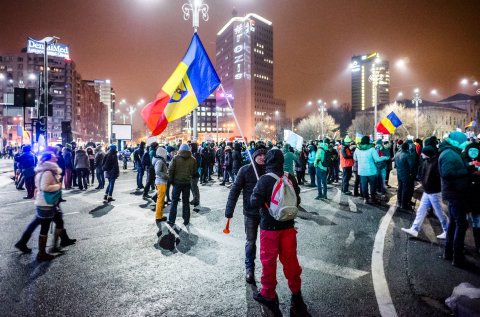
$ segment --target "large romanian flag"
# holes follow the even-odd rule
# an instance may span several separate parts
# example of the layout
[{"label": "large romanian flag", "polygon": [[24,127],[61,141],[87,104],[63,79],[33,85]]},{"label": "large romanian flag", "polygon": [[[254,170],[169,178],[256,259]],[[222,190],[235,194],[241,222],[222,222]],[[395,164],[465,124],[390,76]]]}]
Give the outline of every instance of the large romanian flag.
[{"label": "large romanian flag", "polygon": [[196,32],[183,59],[157,95],[155,100],[144,107],[141,112],[143,118],[151,132],[152,136],[158,135],[164,131],[168,123],[185,116],[191,112],[213,92],[220,85],[220,80]]},{"label": "large romanian flag", "polygon": [[387,117],[383,119],[378,123],[377,128],[377,132],[379,132],[385,134],[391,134],[395,132],[396,128],[402,125],[402,123],[395,113],[392,111]]},{"label": "large romanian flag", "polygon": [[470,127],[476,127],[477,123],[475,120],[471,122],[466,125],[465,128]]}]

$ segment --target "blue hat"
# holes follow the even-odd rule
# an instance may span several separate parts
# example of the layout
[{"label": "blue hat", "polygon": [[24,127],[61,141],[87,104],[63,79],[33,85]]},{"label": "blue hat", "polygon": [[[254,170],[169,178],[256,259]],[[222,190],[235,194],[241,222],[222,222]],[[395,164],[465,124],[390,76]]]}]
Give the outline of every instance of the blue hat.
[{"label": "blue hat", "polygon": [[179,149],[179,151],[190,151],[190,149],[188,145],[186,144],[182,144]]},{"label": "blue hat", "polygon": [[117,146],[115,144],[111,144],[109,147],[109,151],[117,151]]},{"label": "blue hat", "polygon": [[446,140],[449,144],[462,150],[464,150],[468,144],[467,137],[464,133],[456,131],[452,132],[451,132]]}]

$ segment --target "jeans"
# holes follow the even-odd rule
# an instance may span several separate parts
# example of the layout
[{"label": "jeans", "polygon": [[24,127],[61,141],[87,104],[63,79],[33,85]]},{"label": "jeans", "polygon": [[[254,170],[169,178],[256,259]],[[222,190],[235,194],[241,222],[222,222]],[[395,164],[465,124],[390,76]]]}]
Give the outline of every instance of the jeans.
[{"label": "jeans", "polygon": [[464,256],[463,252],[464,246],[464,242],[466,231],[468,227],[468,224],[466,216],[466,208],[467,210],[466,202],[463,200],[453,199],[448,201],[449,216],[450,220],[448,227],[446,240],[445,251],[445,255],[449,256],[453,255],[454,260],[463,260]]},{"label": "jeans", "polygon": [[342,179],[342,192],[345,193],[349,191],[349,183],[352,176],[352,167],[345,167],[343,168]]},{"label": "jeans", "polygon": [[47,235],[50,224],[52,220],[56,225],[56,229],[64,229],[63,214],[60,210],[54,213],[54,218],[40,218],[36,216],[32,221],[27,227],[22,236],[19,242],[21,244],[27,244],[36,228],[40,225],[41,227],[41,235]]},{"label": "jeans", "polygon": [[72,170],[68,168],[66,168],[65,171],[65,175],[64,179],[65,189],[71,189],[72,183]]},{"label": "jeans", "polygon": [[442,201],[441,193],[434,193],[430,194],[426,193],[423,193],[420,203],[420,205],[417,211],[416,217],[413,223],[412,228],[418,232],[419,231],[424,220],[427,214],[428,209],[432,206],[435,214],[439,220],[443,230],[443,232],[447,232],[448,226],[448,222],[446,217],[442,211],[442,205],[441,201]]},{"label": "jeans", "polygon": [[98,187],[100,188],[104,188],[105,182],[105,177],[103,172],[101,168],[97,168],[96,171],[96,176],[99,184]]},{"label": "jeans", "polygon": [[109,177],[107,178],[109,183],[108,183],[105,194],[106,195],[111,197],[113,193],[115,181],[117,179],[113,177]]},{"label": "jeans", "polygon": [[315,185],[316,168],[315,168],[313,163],[308,163],[308,172],[310,176],[310,186],[314,187]]},{"label": "jeans", "polygon": [[402,179],[398,179],[397,199],[397,206],[403,208],[407,208],[409,200],[407,196],[408,188],[408,181]]},{"label": "jeans", "polygon": [[137,183],[137,188],[143,188],[143,181],[144,171],[140,163],[139,165],[138,163],[137,168],[137,175],[136,179]]},{"label": "jeans", "polygon": [[288,285],[293,295],[300,291],[301,285],[301,275],[302,269],[299,264],[297,256],[297,251],[296,228],[287,228],[289,229],[272,231],[266,230],[260,230],[260,257],[262,265],[261,288],[261,295],[270,299],[275,299],[275,290],[277,282],[276,277],[277,259],[279,258],[283,266],[284,275],[288,281]]},{"label": "jeans", "polygon": [[95,172],[95,168],[91,168],[90,171],[91,178],[91,182],[92,186],[94,184]]},{"label": "jeans", "polygon": [[316,168],[317,184],[318,196],[320,196],[324,198],[327,198],[327,171],[324,170],[318,167]]},{"label": "jeans", "polygon": [[25,185],[27,192],[27,197],[32,198],[34,197],[35,185],[35,177],[33,176],[29,177],[25,177]]},{"label": "jeans", "polygon": [[361,189],[363,197],[367,200],[369,198],[369,194],[368,187],[370,187],[370,198],[375,199],[376,187],[376,179],[377,181],[376,175],[372,175],[370,176],[360,176]]},{"label": "jeans", "polygon": [[358,172],[354,172],[355,177],[354,184],[354,195],[359,195],[359,194],[363,196],[360,186],[360,175],[359,177]]},{"label": "jeans", "polygon": [[190,208],[189,199],[191,187],[190,183],[185,184],[173,184],[172,203],[169,215],[169,222],[174,223],[176,218],[177,212],[177,208],[180,197],[182,194],[182,215],[184,223],[188,224],[190,217]]},{"label": "jeans", "polygon": [[246,237],[245,250],[245,263],[246,271],[252,270],[253,272],[255,266],[256,250],[256,242],[258,233],[258,229],[260,224],[260,218],[257,218],[245,216],[244,219]]},{"label": "jeans", "polygon": [[76,172],[78,179],[78,185],[81,190],[85,188],[86,190],[88,187],[88,182],[89,172],[88,168],[78,168],[77,167]]},{"label": "jeans", "polygon": [[193,197],[193,205],[199,205],[200,203],[200,193],[198,185],[199,181],[199,177],[194,177],[196,178],[192,178],[191,183],[191,189]]},{"label": "jeans", "polygon": [[228,182],[231,177],[232,180],[232,184],[235,180],[235,178],[233,173],[232,170],[224,169],[224,178],[223,182],[224,184],[227,180]]},{"label": "jeans", "polygon": [[386,170],[384,167],[383,169],[377,170],[377,191],[381,192],[381,194],[385,195],[386,193],[385,181],[386,177]]}]

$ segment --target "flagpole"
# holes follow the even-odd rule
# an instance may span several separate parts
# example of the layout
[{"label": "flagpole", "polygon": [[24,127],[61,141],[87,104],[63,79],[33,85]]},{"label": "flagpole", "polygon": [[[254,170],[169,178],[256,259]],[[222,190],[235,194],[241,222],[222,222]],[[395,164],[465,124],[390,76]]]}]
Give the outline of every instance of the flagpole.
[{"label": "flagpole", "polygon": [[[243,140],[246,145],[247,151],[246,151],[249,157],[253,167],[257,179],[258,181],[259,177],[257,170],[250,152],[248,148],[248,145],[240,125],[238,121],[233,108],[230,102],[228,95],[224,89],[223,85],[221,83],[219,86],[223,93],[226,99],[228,105],[231,111],[235,121]],[[218,130],[218,125],[217,128]]]},{"label": "flagpole", "polygon": [[[199,29],[200,14],[202,14],[202,18],[205,22],[209,20],[209,14],[208,16],[209,6],[202,0],[188,0],[188,3],[183,4],[182,9],[184,16],[184,21],[189,20],[192,16],[192,26],[194,30],[194,33],[197,33],[198,27]],[[198,120],[197,107],[193,111],[193,138],[194,140],[198,139],[198,129],[197,131]]]}]

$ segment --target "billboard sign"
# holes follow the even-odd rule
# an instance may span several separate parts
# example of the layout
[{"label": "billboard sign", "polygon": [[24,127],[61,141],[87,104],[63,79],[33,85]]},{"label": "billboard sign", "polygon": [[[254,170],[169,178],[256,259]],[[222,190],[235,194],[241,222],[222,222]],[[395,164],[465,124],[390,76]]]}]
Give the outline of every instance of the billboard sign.
[{"label": "billboard sign", "polygon": [[115,134],[115,139],[118,140],[132,140],[132,126],[128,124],[112,124],[112,135]]},{"label": "billboard sign", "polygon": [[[70,59],[69,54],[69,46],[65,44],[57,43],[53,43],[47,46],[47,55],[51,56],[60,57],[67,58],[65,59]],[[44,54],[44,42],[38,41],[31,38],[29,38],[27,44],[27,53],[42,54]]]}]

